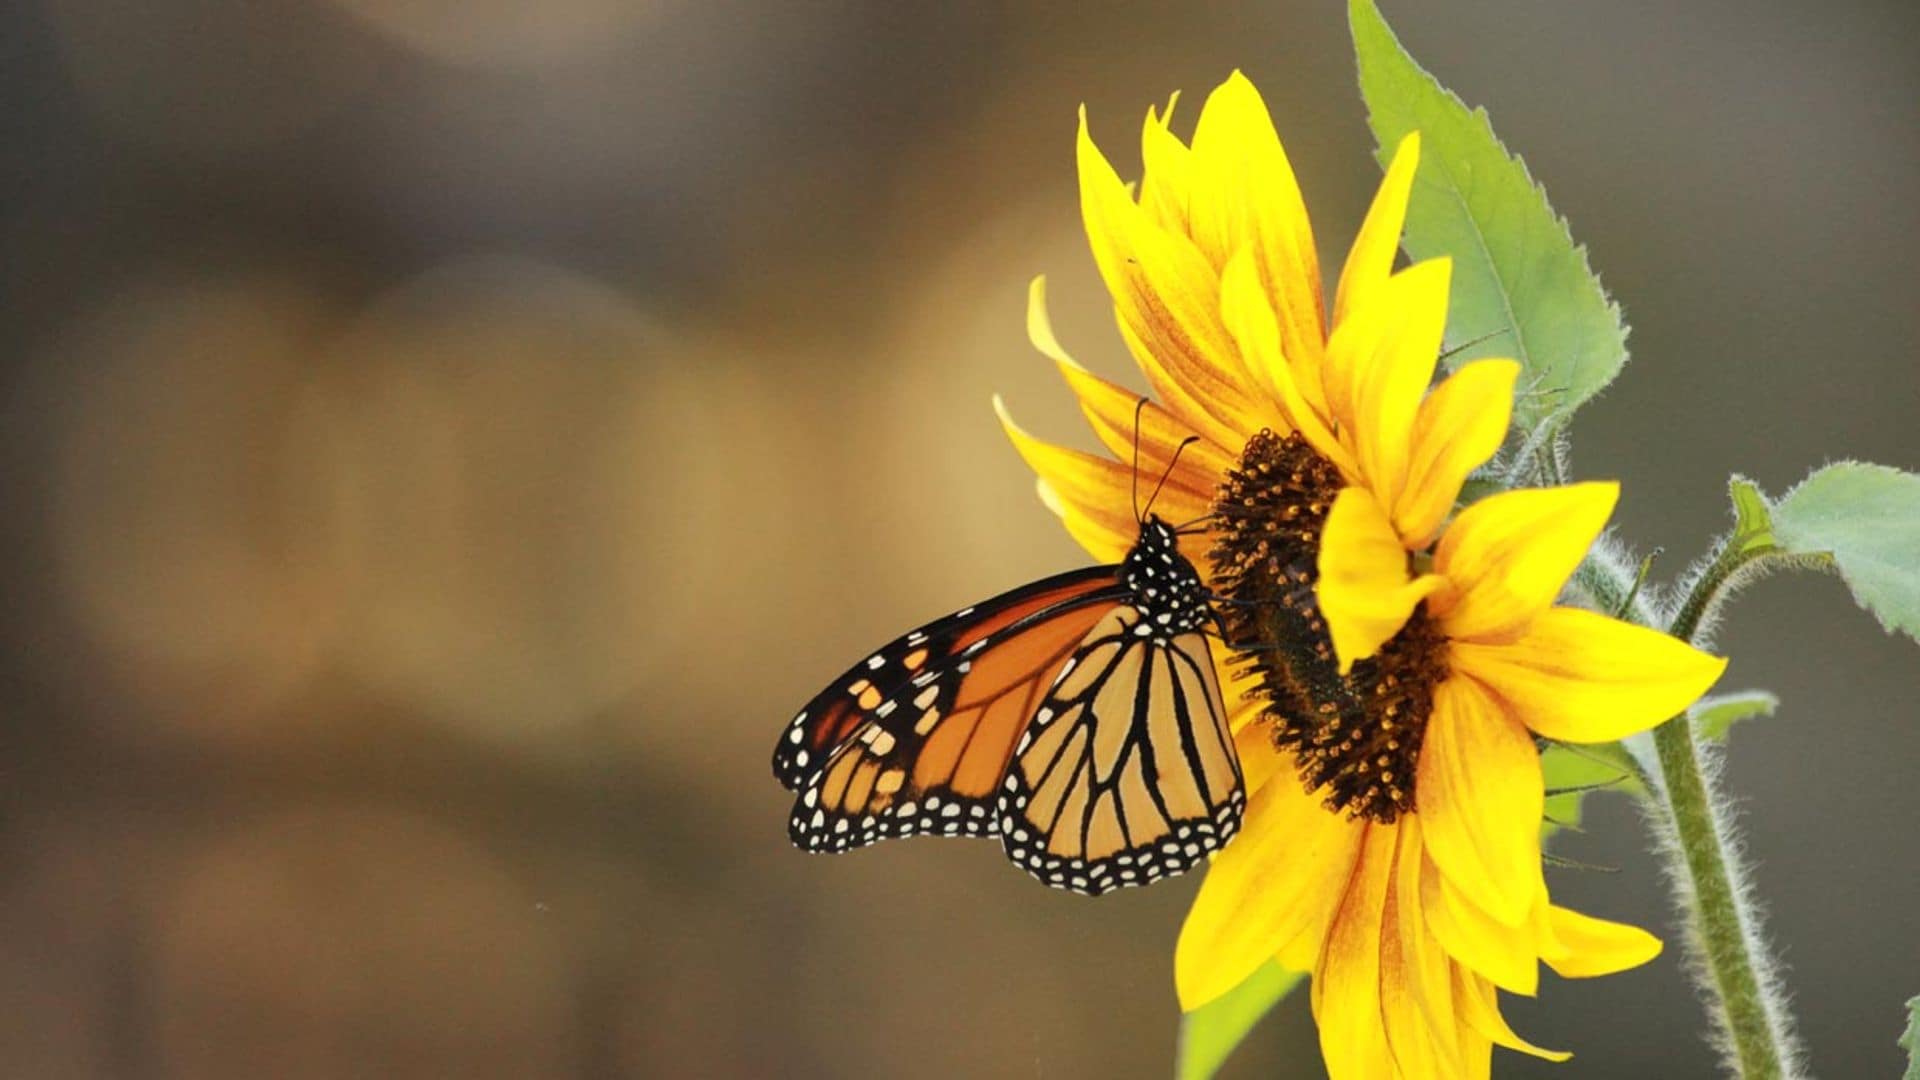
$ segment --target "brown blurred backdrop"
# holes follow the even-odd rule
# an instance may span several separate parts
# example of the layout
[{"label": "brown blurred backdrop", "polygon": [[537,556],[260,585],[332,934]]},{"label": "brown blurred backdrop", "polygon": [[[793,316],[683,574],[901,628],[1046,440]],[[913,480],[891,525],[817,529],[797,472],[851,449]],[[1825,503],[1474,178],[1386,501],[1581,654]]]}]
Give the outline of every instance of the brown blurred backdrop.
[{"label": "brown blurred backdrop", "polygon": [[[1037,887],[982,845],[912,841],[833,860],[791,851],[766,751],[795,706],[864,649],[918,620],[1083,559],[1043,512],[986,406],[996,390],[1039,432],[1082,440],[1071,403],[1022,333],[1027,279],[1051,274],[1062,337],[1096,368],[1127,370],[1078,228],[1070,141],[1078,102],[1126,173],[1143,109],[1182,88],[1190,108],[1235,65],[1268,94],[1334,264],[1377,181],[1339,4],[756,4],[678,0],[156,0],[29,0],[0,7],[5,650],[0,673],[0,1073],[16,1077],[1160,1075],[1174,1050],[1170,951],[1193,879],[1094,903]],[[1629,313],[1636,361],[1578,427],[1579,471],[1625,480],[1624,533],[1676,571],[1722,525],[1725,474],[1742,469],[1777,493],[1816,463],[1845,455],[1920,468],[1915,176],[1920,174],[1920,14],[1906,2],[1554,4],[1386,5],[1410,47],[1524,152]],[[1733,685],[1769,685],[1786,708],[1738,735],[1729,766],[1815,1063],[1824,1076],[1892,1075],[1903,999],[1920,991],[1914,643],[1884,637],[1832,581],[1769,581],[1738,605],[1724,635]],[[1509,1011],[1525,1034],[1580,1053],[1563,1068],[1502,1055],[1499,1076],[1703,1076],[1701,1021],[1673,958],[1599,984],[1556,981]],[[1570,853],[1621,873],[1555,872],[1571,904],[1668,929],[1664,891],[1631,808],[1606,798]],[[1235,1075],[1319,1076],[1304,1000],[1290,1001],[1243,1051]]]}]

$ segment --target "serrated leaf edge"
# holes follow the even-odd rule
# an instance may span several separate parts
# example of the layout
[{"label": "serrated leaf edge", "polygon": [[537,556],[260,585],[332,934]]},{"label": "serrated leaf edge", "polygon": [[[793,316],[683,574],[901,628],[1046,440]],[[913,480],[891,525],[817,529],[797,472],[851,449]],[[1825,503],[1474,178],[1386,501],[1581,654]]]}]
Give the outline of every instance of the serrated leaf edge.
[{"label": "serrated leaf edge", "polygon": [[[1425,80],[1447,100],[1472,117],[1497,151],[1518,168],[1530,191],[1536,195],[1555,229],[1570,249],[1600,297],[1619,337],[1620,368],[1632,359],[1627,344],[1631,329],[1618,302],[1614,299],[1591,264],[1588,246],[1574,239],[1568,217],[1556,210],[1543,185],[1534,177],[1524,157],[1510,150],[1494,130],[1486,107],[1469,105],[1455,92],[1443,84],[1413,57],[1381,14],[1374,0],[1349,0],[1350,23],[1358,10],[1365,8],[1415,74]],[[1526,371],[1536,369],[1512,303],[1513,290],[1495,262],[1478,220],[1469,212],[1464,215],[1471,226],[1475,241],[1499,284],[1499,298]],[[1595,398],[1620,374],[1617,369],[1611,378],[1577,401],[1559,403],[1559,407],[1540,411],[1534,426],[1542,426]],[[1465,209],[1466,204],[1460,183],[1438,154],[1422,158],[1423,171],[1430,162],[1445,177],[1447,194]],[[1382,145],[1374,152],[1383,167],[1389,159],[1393,148]],[[1375,107],[1365,97],[1363,80],[1363,96],[1370,130],[1374,128]],[[1356,42],[1356,67],[1365,67]]]}]

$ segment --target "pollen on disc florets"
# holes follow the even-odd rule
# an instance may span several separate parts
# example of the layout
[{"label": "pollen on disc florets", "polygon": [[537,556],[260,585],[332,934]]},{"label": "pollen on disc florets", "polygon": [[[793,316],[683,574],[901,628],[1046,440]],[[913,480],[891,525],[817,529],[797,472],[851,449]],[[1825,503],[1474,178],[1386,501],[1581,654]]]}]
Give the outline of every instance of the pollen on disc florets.
[{"label": "pollen on disc florets", "polygon": [[1338,469],[1297,434],[1279,436],[1264,430],[1248,442],[1237,467],[1228,471],[1215,496],[1217,542],[1210,552],[1216,591],[1230,601],[1222,613],[1228,645],[1236,652],[1241,677],[1255,680],[1275,747],[1293,756],[1308,791],[1323,791],[1328,809],[1389,824],[1414,807],[1414,777],[1435,687],[1447,674],[1444,639],[1421,608],[1376,656],[1358,662],[1342,677],[1315,594],[1321,533],[1332,502],[1344,485]]}]

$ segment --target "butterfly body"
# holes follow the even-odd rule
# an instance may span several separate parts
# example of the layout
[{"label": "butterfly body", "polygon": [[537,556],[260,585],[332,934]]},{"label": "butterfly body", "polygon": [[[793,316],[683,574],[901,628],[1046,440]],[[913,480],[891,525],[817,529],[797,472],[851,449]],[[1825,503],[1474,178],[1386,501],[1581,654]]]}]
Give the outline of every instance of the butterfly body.
[{"label": "butterfly body", "polygon": [[1134,632],[1142,636],[1154,636],[1157,643],[1165,647],[1174,636],[1203,630],[1212,619],[1205,586],[1191,562],[1178,550],[1176,532],[1160,519],[1151,517],[1142,525],[1140,537],[1118,568],[1118,577],[1129,604],[1143,615]]},{"label": "butterfly body", "polygon": [[899,835],[999,837],[1010,859],[1047,884],[1093,895],[1181,872],[1232,837],[1244,805],[1240,774],[1204,631],[1213,619],[1203,581],[1177,547],[1177,531],[1149,514],[1124,561],[1047,578],[946,617],[894,640],[831,684],[791,722],[774,751],[775,776],[798,794],[788,830],[796,845],[813,852],[841,852]]}]

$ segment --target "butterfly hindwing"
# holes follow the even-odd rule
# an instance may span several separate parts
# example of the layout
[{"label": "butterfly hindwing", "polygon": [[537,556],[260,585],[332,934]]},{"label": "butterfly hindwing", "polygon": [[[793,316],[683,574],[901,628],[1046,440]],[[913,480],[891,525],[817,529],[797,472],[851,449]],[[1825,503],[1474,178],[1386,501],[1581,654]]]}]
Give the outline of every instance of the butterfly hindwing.
[{"label": "butterfly hindwing", "polygon": [[1200,631],[1166,634],[1140,609],[1122,604],[1101,620],[1036,712],[1032,726],[1018,746],[996,805],[1007,856],[1045,884],[1093,895],[1182,873],[1225,844],[1237,831],[1245,802],[1241,775],[1207,643]]},{"label": "butterfly hindwing", "polygon": [[[1013,746],[1041,698],[1089,628],[1119,597],[1113,566],[1049,578],[942,619],[897,640],[851,673],[798,716],[776,753],[774,770],[802,771],[789,831],[796,845],[811,851],[845,851],[886,837],[920,834],[988,836],[998,832],[993,799]],[[817,765],[809,766],[814,746],[825,746]]]}]

